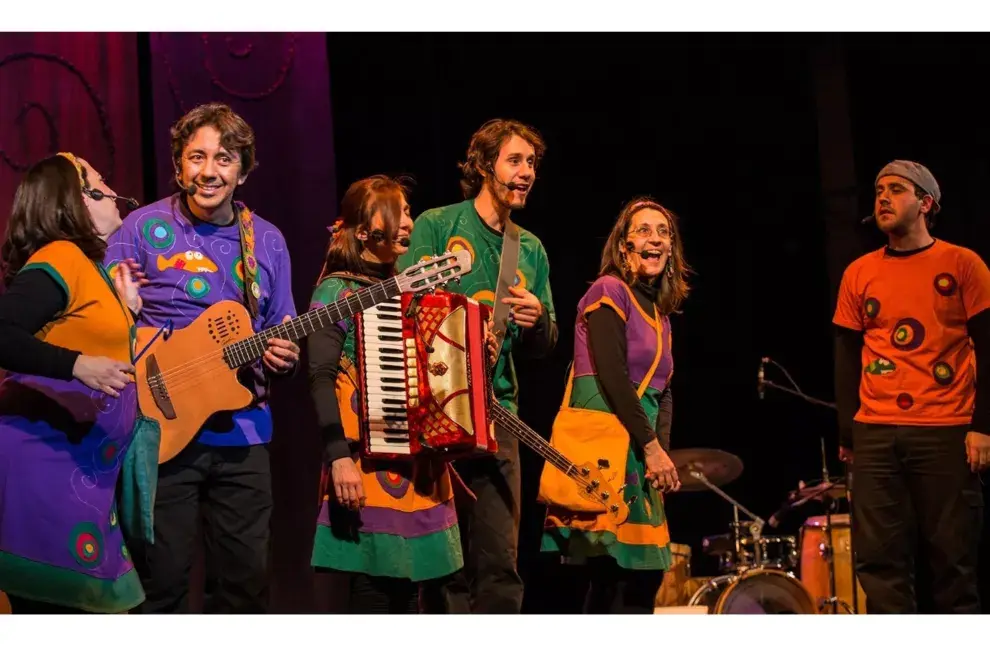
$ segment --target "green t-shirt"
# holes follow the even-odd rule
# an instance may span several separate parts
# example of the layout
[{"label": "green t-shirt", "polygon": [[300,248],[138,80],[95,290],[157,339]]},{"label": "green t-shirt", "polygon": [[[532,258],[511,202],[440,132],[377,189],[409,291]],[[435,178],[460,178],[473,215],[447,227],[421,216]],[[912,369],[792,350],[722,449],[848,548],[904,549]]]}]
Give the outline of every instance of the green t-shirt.
[{"label": "green t-shirt", "polygon": [[[503,237],[483,222],[475,209],[473,198],[453,205],[427,210],[414,223],[409,251],[397,262],[400,270],[421,260],[459,249],[468,250],[472,256],[472,270],[457,283],[449,282],[444,285],[447,290],[469,296],[494,308]],[[515,282],[534,294],[542,303],[552,323],[556,322],[549,280],[549,265],[545,248],[535,235],[520,227],[520,248]],[[516,413],[518,388],[512,354],[521,345],[523,329],[510,322],[494,372],[493,381],[494,394],[501,404]]]}]

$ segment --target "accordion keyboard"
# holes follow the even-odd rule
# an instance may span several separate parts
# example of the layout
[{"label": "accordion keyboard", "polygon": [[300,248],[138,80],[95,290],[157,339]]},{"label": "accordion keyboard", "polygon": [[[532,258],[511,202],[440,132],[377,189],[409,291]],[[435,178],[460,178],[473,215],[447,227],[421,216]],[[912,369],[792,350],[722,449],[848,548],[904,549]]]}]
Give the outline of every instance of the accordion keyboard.
[{"label": "accordion keyboard", "polygon": [[408,420],[408,405],[418,403],[407,399],[407,389],[414,393],[418,390],[415,344],[406,347],[402,335],[402,320],[401,297],[395,297],[362,312],[360,318],[362,341],[358,349],[361,353],[364,380],[363,384],[367,415],[363,422],[366,427],[369,448],[377,453],[411,454]]}]

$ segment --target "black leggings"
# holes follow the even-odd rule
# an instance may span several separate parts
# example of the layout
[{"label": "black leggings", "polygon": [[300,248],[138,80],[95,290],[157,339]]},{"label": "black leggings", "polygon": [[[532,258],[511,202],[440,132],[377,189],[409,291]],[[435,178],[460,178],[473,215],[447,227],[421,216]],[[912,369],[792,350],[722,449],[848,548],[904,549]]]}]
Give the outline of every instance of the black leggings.
[{"label": "black leggings", "polygon": [[7,596],[11,606],[11,614],[88,614],[88,612],[80,609],[46,603],[46,602],[28,599],[8,594]]},{"label": "black leggings", "polygon": [[356,614],[419,614],[419,585],[407,579],[373,576],[359,573],[351,574],[350,586],[349,613]]},{"label": "black leggings", "polygon": [[654,614],[656,595],[662,582],[664,573],[662,570],[633,570],[620,567],[612,557],[596,557],[588,559],[589,585],[584,610],[587,614]]}]

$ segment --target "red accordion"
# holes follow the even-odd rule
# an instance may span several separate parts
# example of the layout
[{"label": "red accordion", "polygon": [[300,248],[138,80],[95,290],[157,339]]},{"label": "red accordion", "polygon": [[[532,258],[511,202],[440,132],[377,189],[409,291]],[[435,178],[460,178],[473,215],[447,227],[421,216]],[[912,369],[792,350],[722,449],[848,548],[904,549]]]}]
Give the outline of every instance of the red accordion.
[{"label": "red accordion", "polygon": [[426,455],[455,459],[495,453],[497,446],[489,407],[494,401],[484,336],[491,309],[464,295],[440,291],[423,295],[407,293],[366,310],[355,317],[356,333],[357,374],[360,382],[358,407],[363,455],[369,458],[408,460]]}]

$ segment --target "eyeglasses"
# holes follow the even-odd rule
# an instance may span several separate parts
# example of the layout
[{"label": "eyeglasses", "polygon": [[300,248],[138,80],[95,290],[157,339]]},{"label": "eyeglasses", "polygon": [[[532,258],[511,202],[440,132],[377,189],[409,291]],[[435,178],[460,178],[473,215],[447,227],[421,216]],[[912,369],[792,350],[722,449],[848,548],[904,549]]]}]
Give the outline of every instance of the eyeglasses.
[{"label": "eyeglasses", "polygon": [[630,234],[634,234],[639,237],[644,239],[648,239],[655,233],[656,233],[659,238],[666,240],[672,239],[674,235],[667,226],[657,226],[656,231],[655,231],[648,225],[642,225],[630,231]]}]

